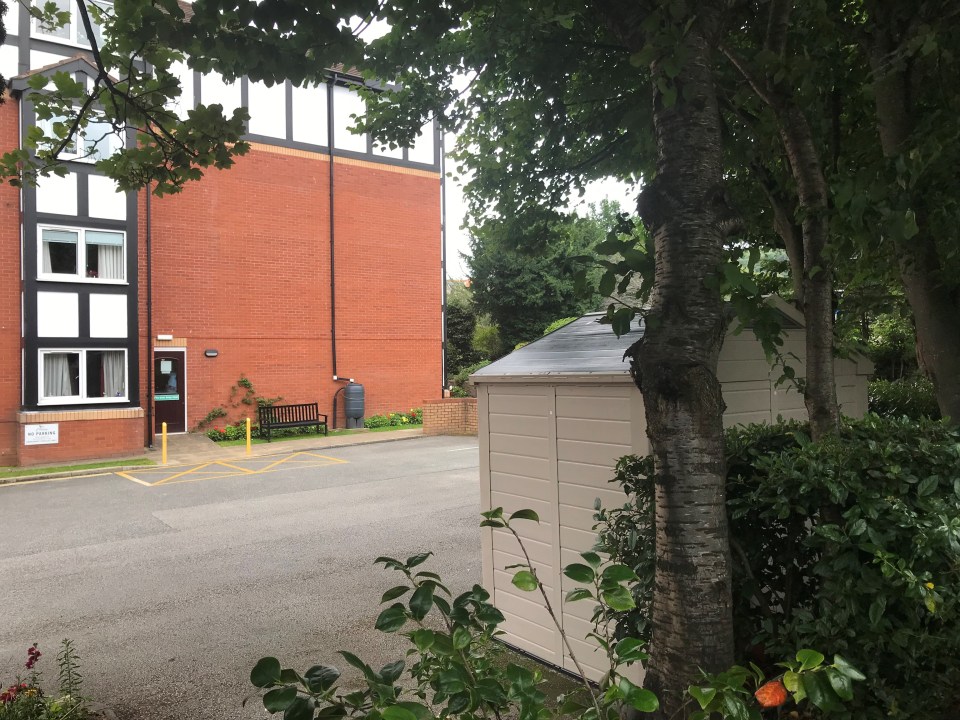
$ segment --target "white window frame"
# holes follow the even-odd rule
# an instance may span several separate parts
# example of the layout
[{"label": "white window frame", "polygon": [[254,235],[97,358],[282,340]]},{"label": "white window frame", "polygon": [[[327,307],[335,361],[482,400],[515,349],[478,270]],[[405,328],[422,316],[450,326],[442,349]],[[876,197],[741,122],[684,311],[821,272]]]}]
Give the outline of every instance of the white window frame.
[{"label": "white window frame", "polygon": [[[129,285],[126,275],[127,271],[127,235],[125,231],[114,228],[90,227],[76,227],[48,224],[37,224],[37,280],[43,281],[99,284],[104,285]],[[85,269],[86,245],[86,235],[87,231],[98,232],[107,232],[119,234],[123,237],[122,247],[123,251],[122,267],[124,276],[119,279],[111,279],[95,277],[87,277]],[[57,273],[44,273],[43,268],[43,230],[74,232],[78,234],[77,245],[77,274]]]},{"label": "white window frame", "polygon": [[[44,348],[38,351],[38,405],[82,405],[129,402],[129,351],[125,348],[90,347],[92,348]],[[90,398],[86,397],[86,365],[88,352],[123,352],[124,372],[124,397],[100,397]],[[48,354],[65,354],[79,354],[79,380],[78,384],[79,394],[75,396],[61,396],[47,397],[43,395],[44,383],[44,356]]]},{"label": "white window frame", "polygon": [[[88,133],[90,129],[89,123],[105,121],[105,116],[98,113],[92,113],[89,117],[87,127],[79,129],[72,138],[72,147],[68,147],[59,153],[59,159],[64,160],[94,164],[100,160],[111,157],[123,148],[124,142],[115,130],[104,135],[108,143],[107,154],[101,156],[89,153],[86,146]],[[52,125],[57,122],[67,122],[65,118],[59,116],[45,120],[36,120],[35,125],[43,130],[45,137],[56,141]],[[75,108],[75,112],[79,112],[80,108]]]},{"label": "white window frame", "polygon": [[[78,39],[79,30],[82,25],[78,9],[74,0],[69,0],[68,7],[70,12],[69,31],[69,37],[62,37],[44,29],[38,19],[31,17],[31,36],[42,39],[46,41],[79,47],[90,48],[90,42],[83,42]],[[113,0],[86,0],[86,5],[97,4],[113,12],[114,4]],[[41,7],[47,0],[35,0]],[[91,17],[92,24],[97,27],[93,17]]]}]

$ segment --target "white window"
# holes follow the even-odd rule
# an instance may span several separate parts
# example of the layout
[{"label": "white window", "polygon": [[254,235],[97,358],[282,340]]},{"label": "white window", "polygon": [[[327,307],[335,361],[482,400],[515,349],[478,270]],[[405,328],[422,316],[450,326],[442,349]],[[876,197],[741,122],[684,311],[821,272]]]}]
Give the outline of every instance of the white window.
[{"label": "white window", "polygon": [[105,349],[83,349],[79,350],[41,350],[39,356],[39,404],[86,404],[100,402],[122,402],[127,400],[127,350]]},{"label": "white window", "polygon": [[[70,142],[60,153],[60,159],[87,162],[95,162],[110,157],[122,147],[122,141],[112,125],[100,115],[95,114],[90,116],[86,127],[74,134]],[[65,118],[60,115],[50,119],[38,120],[36,124],[43,132],[45,136],[56,144],[58,138],[65,136],[70,127]]]},{"label": "white window", "polygon": [[119,231],[45,226],[38,226],[40,252],[38,274],[39,279],[117,283],[125,281],[125,233]]},{"label": "white window", "polygon": [[[90,39],[86,32],[78,9],[72,0],[51,0],[56,4],[59,11],[70,13],[70,20],[64,25],[54,28],[45,25],[35,18],[32,21],[33,35],[74,45],[90,47]],[[113,13],[113,3],[109,0],[87,0],[86,4],[94,34],[94,38],[99,46],[102,42],[102,32],[96,16],[97,12],[106,13]],[[41,7],[46,4],[47,0],[36,0],[35,4]],[[95,5],[99,10],[89,9]]]}]

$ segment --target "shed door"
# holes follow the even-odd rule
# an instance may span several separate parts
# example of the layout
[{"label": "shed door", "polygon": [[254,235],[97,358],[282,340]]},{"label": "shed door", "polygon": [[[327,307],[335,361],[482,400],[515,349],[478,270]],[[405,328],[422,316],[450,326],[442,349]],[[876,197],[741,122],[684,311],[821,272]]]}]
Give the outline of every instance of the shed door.
[{"label": "shed door", "polygon": [[[617,458],[628,453],[645,451],[645,424],[638,392],[629,385],[519,385],[502,383],[481,385],[478,394],[482,502],[486,508],[502,506],[507,514],[523,507],[536,510],[541,522],[518,521],[516,525],[555,609],[559,609],[562,622],[579,661],[594,680],[606,672],[602,654],[584,638],[591,629],[592,603],[585,601],[564,605],[561,598],[576,585],[561,575],[563,566],[580,560],[579,552],[592,549],[595,539],[592,507],[597,496],[608,506],[620,506],[626,498],[610,481]],[[510,534],[496,530],[484,534],[484,584],[492,590],[494,603],[506,616],[504,640],[549,662],[570,669],[575,669],[538,594],[520,591],[510,583],[515,570],[505,570],[508,565],[524,562],[516,542]]]}]

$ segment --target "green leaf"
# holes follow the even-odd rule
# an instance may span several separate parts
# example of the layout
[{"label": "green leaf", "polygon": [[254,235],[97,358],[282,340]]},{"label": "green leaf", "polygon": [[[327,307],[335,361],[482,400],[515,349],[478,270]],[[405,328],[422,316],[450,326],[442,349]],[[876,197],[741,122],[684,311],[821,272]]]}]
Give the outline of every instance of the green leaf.
[{"label": "green leaf", "polygon": [[264,708],[271,714],[285,711],[294,701],[297,697],[297,688],[289,685],[288,687],[276,688],[266,693],[263,697]]},{"label": "green leaf", "polygon": [[725,712],[724,716],[725,720],[750,720],[750,714],[748,709],[744,702],[738,697],[730,693],[724,693],[721,697],[721,701]]},{"label": "green leaf", "polygon": [[435,634],[433,630],[421,628],[410,633],[410,638],[416,647],[418,651],[422,653],[429,649],[434,644],[435,638]]},{"label": "green leaf", "polygon": [[631,581],[635,581],[639,579],[635,572],[626,565],[618,564],[613,564],[604,569],[602,574],[604,579],[616,582]]},{"label": "green leaf", "polygon": [[531,520],[539,523],[539,516],[533,509],[522,509],[510,514],[509,521],[522,519]]},{"label": "green leaf", "polygon": [[535,575],[531,572],[527,570],[520,570],[512,577],[512,584],[521,590],[528,592],[535,591],[538,587],[538,582]]},{"label": "green leaf", "polygon": [[433,605],[434,591],[434,586],[428,583],[422,585],[416,589],[409,602],[411,614],[416,620],[422,620],[429,612]]},{"label": "green leaf", "polygon": [[659,701],[656,695],[649,690],[644,689],[635,685],[626,678],[621,677],[618,686],[626,702],[635,709],[641,712],[648,713],[656,711],[659,707]]},{"label": "green leaf", "polygon": [[878,625],[884,614],[886,606],[886,600],[885,596],[879,595],[871,604],[868,611],[868,615],[870,623],[875,626]]},{"label": "green leaf", "polygon": [[825,673],[821,672],[811,672],[800,675],[801,683],[810,701],[820,709],[828,712],[842,710],[842,705]]},{"label": "green leaf", "polygon": [[379,676],[384,683],[391,684],[395,682],[401,675],[405,666],[404,660],[399,660],[386,665],[379,671]]},{"label": "green leaf", "polygon": [[840,699],[848,701],[853,699],[853,691],[851,679],[838,670],[832,667],[827,667],[824,671],[834,691]]},{"label": "green leaf", "polygon": [[369,681],[376,681],[377,679],[376,675],[370,667],[355,655],[347,651],[339,651],[339,654],[352,666],[360,670]]},{"label": "green leaf", "polygon": [[417,720],[417,716],[408,709],[396,705],[385,708],[381,713],[382,720]]},{"label": "green leaf", "polygon": [[586,583],[590,583],[594,581],[595,575],[594,570],[588,566],[578,563],[567,565],[562,572],[565,576],[577,582]]},{"label": "green leaf", "polygon": [[296,698],[293,702],[285,711],[283,716],[284,720],[313,720],[314,714],[314,702],[310,699],[301,696]]},{"label": "green leaf", "polygon": [[449,695],[452,695],[462,691],[467,687],[460,674],[455,670],[446,670],[437,674],[436,679],[437,689]]},{"label": "green leaf", "polygon": [[581,557],[595,570],[601,565],[602,561],[601,557],[597,553],[593,552],[584,552],[586,553],[581,553]]},{"label": "green leaf", "polygon": [[565,602],[574,602],[586,599],[594,599],[593,593],[589,589],[580,587],[573,590],[569,591],[565,597]]},{"label": "green leaf", "polygon": [[461,650],[469,646],[472,640],[471,632],[464,627],[460,626],[455,628],[452,637],[453,647],[457,650]]},{"label": "green leaf", "polygon": [[918,496],[923,497],[932,494],[937,488],[939,484],[939,476],[931,476],[923,479],[917,486],[916,492]]},{"label": "green leaf", "polygon": [[796,660],[801,663],[800,672],[813,669],[818,667],[825,661],[825,656],[817,651],[809,649],[801,649],[796,656]]},{"label": "green leaf", "polygon": [[618,586],[616,588],[602,592],[601,597],[603,602],[614,611],[621,612],[633,609],[636,605],[631,593],[626,587]]},{"label": "green leaf", "polygon": [[705,710],[715,697],[717,693],[717,689],[710,687],[705,687],[691,686],[687,689],[689,694],[696,699],[702,709]]},{"label": "green leaf", "polygon": [[800,686],[800,682],[798,673],[791,670],[789,670],[784,673],[783,679],[783,683],[785,687],[789,692],[793,693],[797,692]]},{"label": "green leaf", "polygon": [[313,692],[320,693],[329,689],[336,681],[340,676],[340,671],[333,667],[321,665],[316,665],[308,669],[304,675],[305,684]]},{"label": "green leaf", "polygon": [[648,657],[645,642],[637,638],[629,637],[621,640],[615,645],[615,652],[616,656],[621,662],[629,664],[634,662],[646,660]]},{"label": "green leaf", "polygon": [[834,655],[834,666],[841,672],[852,680],[855,681],[864,681],[866,676],[849,663],[846,659],[838,655]]},{"label": "green leaf", "polygon": [[263,688],[269,687],[280,682],[281,676],[281,668],[279,660],[273,657],[264,657],[257,662],[251,672],[250,679],[251,683],[256,687]]},{"label": "green leaf", "polygon": [[406,565],[407,569],[415,567],[421,564],[426,561],[429,557],[434,554],[431,552],[425,552],[423,553],[419,553],[407,558]]},{"label": "green leaf", "polygon": [[400,597],[410,590],[410,586],[397,586],[385,592],[382,597],[380,602],[382,603],[390,601]]},{"label": "green leaf", "polygon": [[402,628],[406,622],[407,618],[406,608],[401,603],[397,603],[382,611],[378,617],[375,624],[376,629],[386,633],[392,633]]},{"label": "green leaf", "polygon": [[433,713],[426,707],[419,703],[406,701],[408,702],[400,702],[395,706],[406,710],[413,714],[416,720],[432,720],[434,717]]}]

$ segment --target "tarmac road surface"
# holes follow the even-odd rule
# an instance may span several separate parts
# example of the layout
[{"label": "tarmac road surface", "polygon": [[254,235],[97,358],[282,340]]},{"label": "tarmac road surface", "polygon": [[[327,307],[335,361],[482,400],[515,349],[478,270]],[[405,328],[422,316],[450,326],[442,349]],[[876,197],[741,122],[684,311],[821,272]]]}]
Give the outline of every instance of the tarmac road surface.
[{"label": "tarmac road surface", "polygon": [[371,564],[378,555],[406,556],[429,549],[437,554],[423,567],[439,572],[455,593],[480,581],[478,457],[476,438],[434,437],[330,449],[316,461],[302,455],[272,467],[269,472],[199,472],[154,485],[116,474],[0,486],[0,683],[8,684],[23,668],[27,646],[38,641],[44,654],[39,664],[48,685],[55,684],[57,643],[71,637],[82,657],[85,694],[111,708],[120,720],[227,720],[269,717],[256,697],[244,707],[241,701],[254,690],[248,682],[250,668],[261,656],[272,655],[299,671],[321,662],[348,669],[335,651],[351,650],[376,667],[403,656],[404,642],[373,630],[382,591],[398,583],[396,574]]}]

